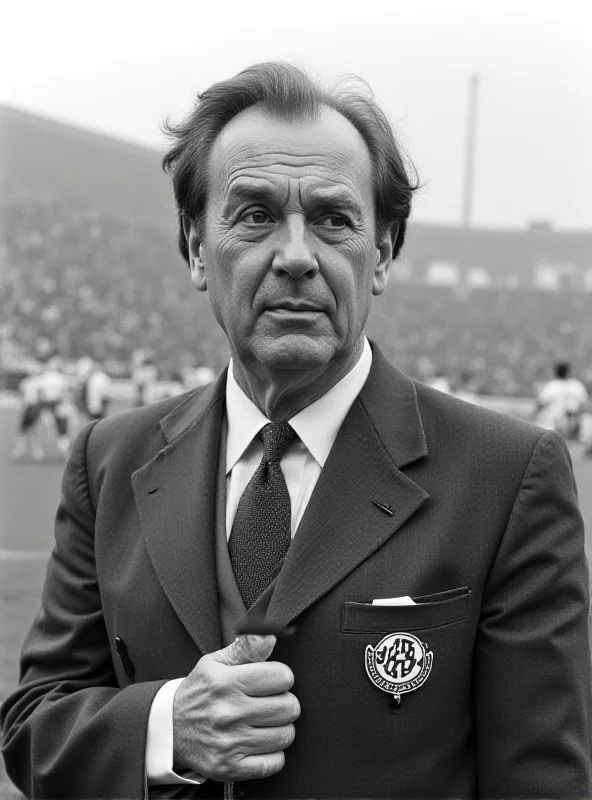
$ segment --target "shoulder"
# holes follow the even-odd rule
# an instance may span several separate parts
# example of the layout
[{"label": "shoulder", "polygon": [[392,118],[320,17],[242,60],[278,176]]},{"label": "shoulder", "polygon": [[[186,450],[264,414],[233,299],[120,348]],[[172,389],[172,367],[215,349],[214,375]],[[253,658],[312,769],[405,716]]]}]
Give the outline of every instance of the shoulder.
[{"label": "shoulder", "polygon": [[135,454],[136,460],[145,462],[166,445],[160,422],[176,409],[184,405],[189,405],[197,400],[206,387],[200,387],[180,395],[110,415],[96,423],[89,438],[88,445],[89,455],[100,458],[106,454],[111,457],[123,452],[129,457]]},{"label": "shoulder", "polygon": [[544,429],[530,422],[442,393],[414,380],[418,405],[427,440],[431,449],[444,445],[466,450],[481,450],[484,457],[489,453],[504,451],[508,453],[531,452],[540,438],[545,433]]},{"label": "shoulder", "polygon": [[587,394],[587,390],[584,384],[581,380],[577,378],[572,378],[572,386],[575,391],[582,394]]},{"label": "shoulder", "polygon": [[539,391],[539,395],[549,394],[555,392],[557,389],[557,383],[554,379],[543,384]]},{"label": "shoulder", "polygon": [[445,395],[414,381],[430,461],[440,478],[444,473],[458,480],[462,478],[474,487],[495,485],[499,496],[514,497],[521,486],[528,485],[531,489],[536,485],[557,490],[565,496],[574,496],[575,488],[571,456],[563,436],[555,431],[545,429],[528,421],[482,407]]}]

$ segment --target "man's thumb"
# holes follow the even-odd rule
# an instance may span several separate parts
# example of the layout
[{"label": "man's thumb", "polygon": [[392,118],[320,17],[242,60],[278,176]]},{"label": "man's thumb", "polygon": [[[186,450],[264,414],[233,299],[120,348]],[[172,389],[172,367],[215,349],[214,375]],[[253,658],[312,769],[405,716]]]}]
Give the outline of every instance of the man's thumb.
[{"label": "man's thumb", "polygon": [[214,659],[229,666],[234,666],[257,662],[263,662],[270,656],[276,643],[276,637],[271,635],[260,635],[248,634],[246,635],[240,635],[228,646],[220,650],[210,654]]}]

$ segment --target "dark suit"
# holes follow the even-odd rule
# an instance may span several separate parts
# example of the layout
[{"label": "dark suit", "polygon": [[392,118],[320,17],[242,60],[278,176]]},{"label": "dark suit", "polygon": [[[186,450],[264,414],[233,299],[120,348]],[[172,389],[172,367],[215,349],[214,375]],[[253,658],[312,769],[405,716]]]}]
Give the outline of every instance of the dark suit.
[{"label": "dark suit", "polygon": [[[297,625],[295,636],[279,640],[272,656],[292,667],[302,711],[283,771],[268,779],[234,785],[235,794],[247,797],[591,797],[591,683],[588,620],[589,591],[582,523],[567,449],[560,436],[462,402],[415,383],[389,365],[375,345],[372,372],[338,434],[279,576],[267,613],[279,623]],[[56,527],[56,545],[49,564],[42,609],[23,648],[21,685],[3,707],[7,769],[19,787],[40,797],[141,797],[144,789],[144,745],[151,701],[163,681],[188,674],[202,654],[222,647],[217,601],[214,531],[216,468],[225,383],[224,373],[210,387],[87,426],[79,436],[66,469]],[[367,678],[364,651],[390,632],[411,631],[427,644],[434,657],[431,674],[423,686],[403,697],[399,708]],[[372,607],[372,598],[437,595],[431,601],[408,607]],[[201,789],[184,789],[189,797],[221,792],[221,785],[208,780]],[[124,641],[129,675],[116,651],[115,637]],[[466,587],[450,599],[439,593]]]}]

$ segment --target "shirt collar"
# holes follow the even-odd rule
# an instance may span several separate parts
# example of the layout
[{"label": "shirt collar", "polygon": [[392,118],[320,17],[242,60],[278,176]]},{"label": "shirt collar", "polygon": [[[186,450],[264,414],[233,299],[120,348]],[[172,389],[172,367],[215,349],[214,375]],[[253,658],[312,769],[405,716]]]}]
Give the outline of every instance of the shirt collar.
[{"label": "shirt collar", "polygon": [[[367,339],[364,335],[363,351],[358,361],[348,373],[324,395],[288,420],[307,449],[318,463],[323,467],[335,440],[338,432],[351,406],[361,390],[368,376],[372,362],[372,352]],[[231,359],[227,375],[226,388],[226,408],[228,427],[226,454],[226,473],[227,475],[242,456],[260,430],[270,421],[255,405],[238,386],[233,374],[233,363]]]}]

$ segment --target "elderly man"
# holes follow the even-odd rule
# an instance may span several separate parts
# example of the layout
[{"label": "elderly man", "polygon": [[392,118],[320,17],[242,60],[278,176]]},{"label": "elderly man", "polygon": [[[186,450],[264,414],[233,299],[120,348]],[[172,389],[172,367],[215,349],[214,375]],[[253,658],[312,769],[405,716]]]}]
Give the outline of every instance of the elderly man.
[{"label": "elderly man", "polygon": [[206,291],[231,348],[231,366],[206,388],[88,425],[77,439],[67,467],[41,610],[23,648],[21,685],[3,706],[7,770],[19,787],[36,797],[225,797],[576,798],[592,794],[590,739],[591,681],[587,623],[589,594],[582,525],[568,453],[559,435],[479,408],[412,381],[390,365],[363,333],[372,295],[381,295],[403,241],[413,188],[386,118],[368,94],[324,90],[293,66],[273,62],[255,66],[203,92],[192,114],[176,128],[164,166],[172,172],[180,219],[180,245],[196,289]]}]

